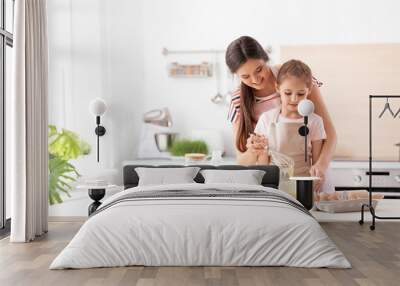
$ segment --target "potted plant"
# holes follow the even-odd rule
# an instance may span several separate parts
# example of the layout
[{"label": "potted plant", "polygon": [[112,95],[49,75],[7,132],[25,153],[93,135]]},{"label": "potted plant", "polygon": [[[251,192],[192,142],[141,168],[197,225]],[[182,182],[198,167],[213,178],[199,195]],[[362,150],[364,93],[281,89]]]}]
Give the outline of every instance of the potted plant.
[{"label": "potted plant", "polygon": [[74,182],[80,175],[74,166],[68,161],[89,154],[91,149],[90,145],[85,141],[80,139],[79,135],[69,130],[63,129],[58,131],[55,125],[49,125],[48,140],[49,162],[48,160],[49,178],[49,202],[51,205],[57,203],[62,203],[61,192],[65,193],[69,198],[70,196],[69,191],[73,189],[70,183]]},{"label": "potted plant", "polygon": [[204,141],[200,140],[194,140],[183,139],[179,140],[175,140],[170,149],[170,153],[174,156],[185,156],[185,154],[192,153],[200,153],[206,155],[208,154],[208,149],[207,145]]}]

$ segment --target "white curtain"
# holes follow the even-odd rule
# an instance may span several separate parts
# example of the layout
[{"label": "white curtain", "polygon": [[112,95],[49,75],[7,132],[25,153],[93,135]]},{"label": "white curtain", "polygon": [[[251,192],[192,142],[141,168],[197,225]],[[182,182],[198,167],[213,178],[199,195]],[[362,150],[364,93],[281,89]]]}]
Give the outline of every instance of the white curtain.
[{"label": "white curtain", "polygon": [[30,241],[46,232],[48,228],[48,177],[47,120],[48,112],[47,108],[48,86],[48,57],[46,0],[15,0],[14,41],[14,56],[13,89],[10,105],[12,107],[7,114],[8,126],[9,126],[7,136],[10,136],[10,146],[7,146],[9,154],[9,176],[11,192],[11,233],[10,242],[26,242]]}]

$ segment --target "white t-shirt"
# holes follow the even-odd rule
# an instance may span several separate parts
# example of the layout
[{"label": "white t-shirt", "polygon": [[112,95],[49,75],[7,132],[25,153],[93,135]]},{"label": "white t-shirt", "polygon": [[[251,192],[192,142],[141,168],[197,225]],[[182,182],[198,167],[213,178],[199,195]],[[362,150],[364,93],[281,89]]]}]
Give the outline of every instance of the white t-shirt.
[{"label": "white t-shirt", "polygon": [[[327,137],[324,127],[322,118],[318,114],[312,113],[308,118],[309,137],[309,142],[321,140],[326,139]],[[270,124],[274,119],[274,117],[277,111],[277,108],[263,113],[260,117],[256,125],[254,132],[260,134],[267,136],[269,131]],[[289,118],[282,116],[280,113],[279,116],[278,121],[282,122],[297,123],[304,123],[304,118],[294,119]]]}]

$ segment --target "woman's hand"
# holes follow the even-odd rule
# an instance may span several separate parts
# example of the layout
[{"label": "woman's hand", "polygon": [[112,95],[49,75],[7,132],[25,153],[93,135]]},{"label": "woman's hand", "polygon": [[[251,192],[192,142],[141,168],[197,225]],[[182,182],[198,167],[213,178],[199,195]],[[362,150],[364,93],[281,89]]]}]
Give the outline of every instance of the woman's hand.
[{"label": "woman's hand", "polygon": [[263,135],[255,134],[251,133],[247,140],[246,147],[249,151],[258,156],[259,156],[265,152],[265,148],[268,146],[268,142],[267,138]]},{"label": "woman's hand", "polygon": [[325,175],[327,168],[327,167],[322,165],[317,162],[317,163],[310,167],[310,175],[313,176],[318,177],[321,179],[316,181],[315,180],[315,184],[314,191],[318,193],[321,191],[321,188],[325,179]]}]

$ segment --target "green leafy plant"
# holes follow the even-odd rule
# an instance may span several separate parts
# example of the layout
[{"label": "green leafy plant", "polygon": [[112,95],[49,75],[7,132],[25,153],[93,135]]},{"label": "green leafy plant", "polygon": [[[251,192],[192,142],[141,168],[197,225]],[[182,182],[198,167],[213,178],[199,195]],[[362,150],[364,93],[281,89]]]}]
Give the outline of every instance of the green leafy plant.
[{"label": "green leafy plant", "polygon": [[60,195],[61,191],[70,197],[69,191],[72,190],[70,183],[75,181],[80,175],[74,166],[67,161],[89,154],[91,150],[90,145],[84,141],[80,139],[79,135],[71,131],[65,129],[57,130],[56,126],[52,125],[49,125],[48,139],[49,143],[48,149],[49,153],[49,160],[48,164],[49,172],[49,202],[51,205],[57,203],[62,203],[63,201]]},{"label": "green leafy plant", "polygon": [[180,140],[176,140],[172,145],[169,151],[172,155],[177,156],[183,156],[188,153],[197,153],[208,154],[208,149],[207,145],[204,141],[200,140],[194,140],[194,141],[186,139],[182,139]]}]

